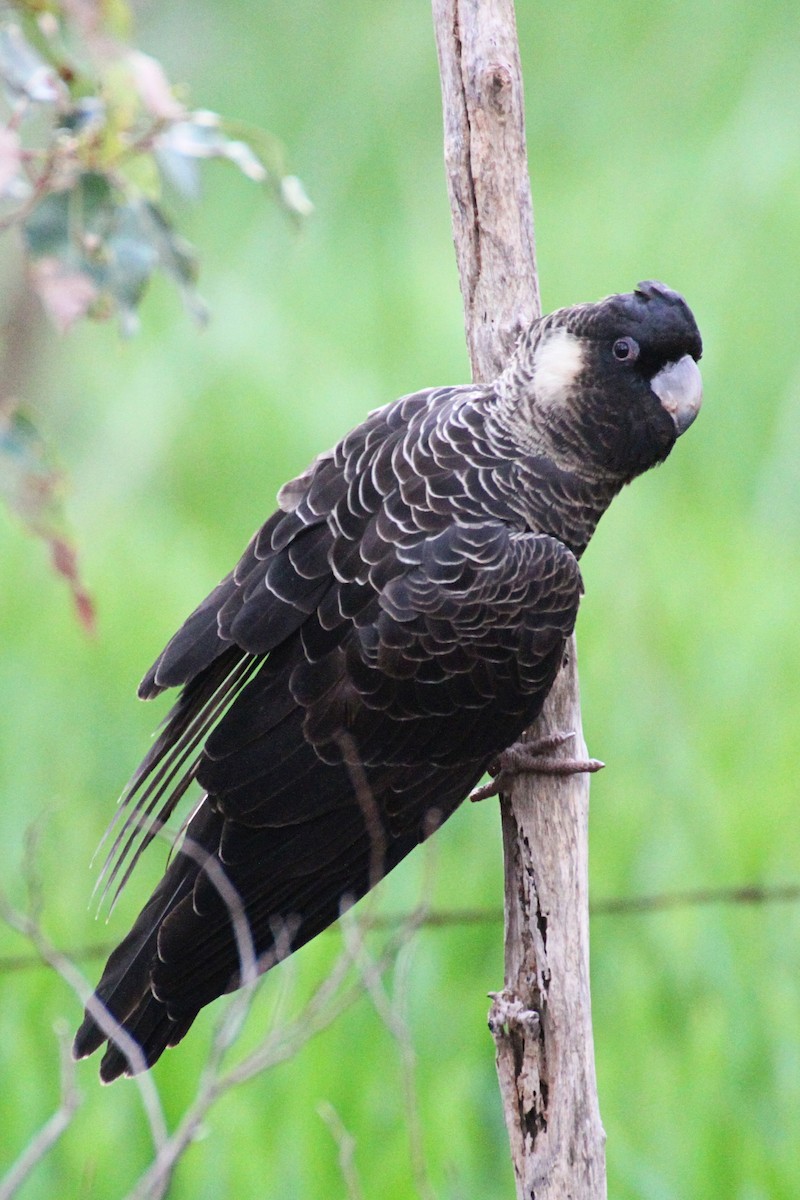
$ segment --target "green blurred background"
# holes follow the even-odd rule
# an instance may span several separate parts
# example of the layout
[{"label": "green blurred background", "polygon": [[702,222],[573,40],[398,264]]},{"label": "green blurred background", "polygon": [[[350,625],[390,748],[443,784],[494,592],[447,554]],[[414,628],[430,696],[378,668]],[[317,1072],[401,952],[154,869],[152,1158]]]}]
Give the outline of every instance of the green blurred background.
[{"label": "green blurred background", "polygon": [[[439,85],[429,6],[421,0],[344,0],[340,3],[175,0],[139,6],[139,44],[190,86],[193,102],[264,126],[280,136],[317,209],[301,234],[230,167],[209,165],[202,205],[176,215],[203,255],[201,289],[214,318],[200,335],[160,281],[144,305],[142,335],[123,345],[112,327],[83,326],[61,342],[48,333],[26,389],[72,478],[69,512],[100,617],[96,640],[85,638],[40,546],[0,514],[4,587],[0,591],[0,823],[4,886],[22,901],[24,830],[38,819],[46,931],[65,949],[121,935],[164,863],[164,847],[152,849],[107,927],[89,912],[90,858],[120,791],[166,707],[138,705],[134,686],[173,628],[229,566],[273,504],[276,487],[376,406],[410,389],[469,378],[442,160]],[[694,887],[795,882],[799,879],[800,542],[800,18],[781,0],[751,6],[684,0],[668,5],[518,2],[543,305],[548,309],[660,278],[687,294],[705,337],[705,409],[666,467],[639,481],[615,503],[583,560],[586,594],[579,625],[585,731],[591,751],[609,765],[592,783],[591,882],[593,899]],[[800,1193],[800,914],[796,905],[704,908],[592,920],[592,973],[597,1063],[612,1198],[794,1200]],[[172,1197],[339,1197],[347,1192],[320,1105],[329,1102],[356,1139],[355,1160],[366,1198],[415,1196],[397,1046],[366,998],[293,1059],[222,1100],[177,1171]],[[500,1200],[514,1192],[486,1022],[487,992],[502,985],[502,927],[423,929],[404,954],[425,1160],[435,1196]],[[0,1111],[3,1159],[10,1161],[58,1104],[56,1020],[78,1021],[78,1001],[44,970],[3,974]],[[68,1133],[22,1188],[22,1197],[121,1197],[148,1163],[151,1148],[134,1086],[99,1088],[94,1060],[79,1067],[84,1102]],[[502,868],[496,805],[464,807],[433,842],[433,903],[451,907],[501,904]],[[212,1010],[154,1072],[171,1121],[191,1097],[215,1021]],[[411,859],[381,888],[380,907],[393,912],[419,902],[423,866]],[[324,975],[340,944],[330,933],[297,956],[300,993]],[[251,1046],[270,1017],[281,984],[271,976],[260,993],[245,1038]],[[0,954],[23,953],[24,941],[0,928]]]}]

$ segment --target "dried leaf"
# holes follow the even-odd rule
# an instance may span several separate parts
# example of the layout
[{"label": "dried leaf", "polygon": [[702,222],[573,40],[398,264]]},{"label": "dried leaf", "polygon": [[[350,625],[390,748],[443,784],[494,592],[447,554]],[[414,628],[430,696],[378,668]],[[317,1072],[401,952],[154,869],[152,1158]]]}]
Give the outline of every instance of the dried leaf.
[{"label": "dried leaf", "polygon": [[46,444],[34,425],[11,403],[6,400],[0,410],[0,495],[29,531],[43,540],[49,548],[53,569],[65,579],[70,587],[79,621],[88,633],[94,633],[95,613],[93,602],[80,577],[75,549],[66,531],[62,500],[63,476],[54,465]]},{"label": "dried leaf", "polygon": [[77,552],[74,545],[57,535],[48,538],[51,554],[51,561],[56,572],[64,578],[70,588],[79,622],[88,634],[93,635],[96,631],[96,613],[94,603],[80,576],[77,561]]}]

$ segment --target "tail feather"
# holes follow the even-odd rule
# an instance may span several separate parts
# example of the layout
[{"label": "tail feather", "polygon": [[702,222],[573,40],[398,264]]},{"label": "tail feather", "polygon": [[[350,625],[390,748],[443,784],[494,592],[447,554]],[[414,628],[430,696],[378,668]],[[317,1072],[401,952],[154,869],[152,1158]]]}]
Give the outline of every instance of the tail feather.
[{"label": "tail feather", "polygon": [[[141,1017],[150,1000],[154,1003],[151,988],[153,966],[158,960],[157,948],[158,934],[164,920],[192,891],[202,866],[200,856],[177,853],[162,880],[136,920],[130,932],[111,955],[73,1043],[73,1055],[77,1060],[89,1056],[107,1040],[113,1043],[113,1030],[109,1034],[109,1022],[136,1036],[132,1024]],[[194,843],[213,853],[218,845],[223,819],[207,805],[203,805],[189,826]],[[100,1002],[108,1018],[107,1022],[98,1017],[95,1002]],[[169,1042],[165,1042],[155,1056],[154,1061]]]},{"label": "tail feather", "polygon": [[105,1083],[110,1083],[123,1075],[130,1077],[153,1066],[167,1048],[174,1046],[186,1035],[198,1012],[183,1013],[177,1018],[172,1018],[165,1007],[148,992],[125,1021],[125,1028],[140,1049],[140,1055],[134,1063],[117,1043],[111,1040],[100,1064],[100,1078]]},{"label": "tail feather", "polygon": [[242,967],[236,913],[245,919],[260,974],[317,935],[339,917],[343,903],[356,901],[455,810],[464,793],[479,779],[481,763],[463,763],[460,771],[429,764],[425,769],[365,768],[361,789],[346,766],[324,764],[304,742],[302,752],[293,757],[290,788],[284,782],[273,812],[268,805],[254,811],[255,821],[240,821],[224,810],[226,796],[208,795],[188,825],[184,841],[161,882],[119,948],[110,957],[95,995],[117,1027],[99,1019],[92,1005],[75,1039],[75,1057],[84,1057],[109,1041],[100,1072],[105,1081],[149,1068],[167,1048],[180,1041],[203,1006],[239,985]]}]

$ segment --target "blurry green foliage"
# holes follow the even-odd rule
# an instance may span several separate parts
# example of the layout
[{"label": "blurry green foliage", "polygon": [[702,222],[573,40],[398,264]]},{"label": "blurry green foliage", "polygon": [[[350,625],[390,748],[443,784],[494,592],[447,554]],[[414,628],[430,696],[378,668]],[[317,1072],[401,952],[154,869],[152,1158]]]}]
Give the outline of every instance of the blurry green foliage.
[{"label": "blurry green foliage", "polygon": [[287,209],[301,216],[311,207],[296,178],[286,176],[280,141],[250,125],[230,124],[214,112],[188,109],[169,82],[160,61],[120,41],[131,25],[126,4],[39,3],[35,0],[11,0],[0,5],[0,82],[9,112],[0,139],[0,201],[6,201],[0,228],[21,224],[33,282],[57,328],[65,332],[81,315],[104,318],[118,311],[124,333],[138,328],[136,312],[152,273],[159,267],[178,284],[192,312],[203,320],[206,311],[194,295],[195,257],[174,233],[162,207],[162,176],[187,196],[198,197],[197,160],[221,157],[235,163],[250,180],[269,184]]},{"label": "blurry green foliage", "polygon": [[[20,898],[23,829],[42,813],[46,929],[64,947],[121,935],[165,861],[154,846],[106,928],[88,914],[91,853],[165,706],[136,705],[134,685],[179,621],[227,569],[272,505],[277,486],[378,404],[420,386],[466,380],[467,366],[442,164],[438,80],[428,4],[346,0],[338,6],[173,0],[141,12],[141,44],[210,106],[279,132],[318,206],[314,220],[293,237],[257,195],[219,172],[185,230],[204,253],[204,287],[214,319],[199,337],[158,279],[147,294],[141,336],[121,346],[113,329],[78,324],[69,338],[32,363],[30,394],[58,398],[43,417],[74,482],[70,508],[98,611],[98,637],[87,642],[16,526],[2,526],[0,810],[5,886]],[[604,519],[582,563],[586,590],[578,631],[588,747],[609,765],[592,783],[591,882],[595,897],[798,878],[800,726],[800,394],[796,294],[800,268],[800,90],[797,13],[777,0],[751,9],[686,0],[667,6],[518,3],[542,291],[547,309],[661,277],[688,296],[705,337],[705,409],[666,465],[625,492]],[[616,1200],[795,1200],[800,1190],[800,912],[784,905],[596,918],[592,928],[594,1018],[602,1113],[608,1134],[609,1192]],[[396,1046],[366,999],[291,1061],[225,1099],[180,1167],[172,1197],[342,1197],[338,1149],[317,1109],[328,1102],[356,1139],[355,1160],[367,1198],[414,1194]],[[501,927],[423,930],[410,948],[408,1011],[416,1053],[419,1108],[431,1180],[437,1196],[500,1200],[514,1194],[486,1017],[486,992],[502,985]],[[91,1060],[78,1071],[84,1103],[71,1129],[19,1194],[25,1199],[122,1196],[149,1160],[150,1146],[132,1086],[98,1087]],[[57,1106],[56,1018],[78,1021],[78,1002],[43,971],[2,977],[3,1158],[13,1155]],[[501,904],[501,851],[496,808],[467,806],[433,839],[435,904]],[[213,1009],[155,1071],[171,1121],[177,1119],[199,1073],[215,1016]],[[331,932],[265,981],[244,1037],[251,1046],[271,1019],[288,970],[307,993],[337,952]],[[413,855],[381,888],[378,903],[392,911],[418,902],[422,868]],[[4,931],[2,953],[26,949]]]},{"label": "blurry green foliage", "polygon": [[[281,142],[252,125],[228,123],[214,112],[189,110],[169,83],[161,63],[124,43],[131,26],[127,5],[14,0],[0,4],[0,89],[7,109],[0,130],[0,230],[20,228],[30,282],[56,328],[63,334],[84,316],[101,320],[117,314],[123,334],[138,330],[138,309],[153,274],[160,269],[178,288],[191,315],[204,324],[208,310],[196,292],[197,258],[191,245],[174,230],[163,205],[164,182],[193,200],[199,197],[198,161],[217,157],[235,163],[250,180],[268,184],[282,205],[297,218],[308,214],[311,206],[299,181],[285,172]],[[20,484],[20,471],[34,458],[18,454],[13,459],[0,448],[0,495],[25,490],[25,511],[12,502],[28,529],[49,540],[57,570],[72,582],[81,619],[89,627],[91,604],[77,574],[77,556],[64,532],[65,524],[55,488],[42,492],[38,470]],[[17,401],[6,394],[0,378],[0,404],[12,412]],[[51,534],[55,523],[62,530],[56,542]],[[35,498],[42,497],[42,511],[36,511]]]}]

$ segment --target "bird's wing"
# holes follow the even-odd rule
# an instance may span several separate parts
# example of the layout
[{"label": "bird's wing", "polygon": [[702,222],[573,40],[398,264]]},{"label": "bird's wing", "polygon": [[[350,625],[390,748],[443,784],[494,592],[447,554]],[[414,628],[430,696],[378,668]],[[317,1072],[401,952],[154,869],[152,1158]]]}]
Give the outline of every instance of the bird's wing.
[{"label": "bird's wing", "polygon": [[[267,658],[208,737],[196,775],[207,795],[163,881],[99,985],[98,995],[143,1045],[149,1060],[182,1034],[199,1008],[239,982],[239,953],[229,899],[221,892],[215,871],[198,870],[197,856],[210,856],[224,873],[241,904],[262,970],[279,958],[282,933],[296,949],[337,918],[344,903],[359,897],[450,815],[484,771],[490,759],[516,737],[539,710],[561,663],[564,643],[574,625],[581,587],[578,563],[563,544],[547,536],[515,532],[499,521],[449,527],[406,553],[414,559],[379,592],[359,620],[342,619],[343,636],[330,647],[318,609]],[[105,1072],[125,1069],[125,1060],[112,1048]],[[81,1043],[95,1046],[98,1032]]]},{"label": "bird's wing", "polygon": [[[279,508],[253,536],[239,562],[180,627],[142,680],[138,695],[147,700],[169,687],[191,683],[221,655],[267,654],[297,629],[321,601],[333,579],[363,586],[378,558],[386,565],[392,542],[409,534],[403,519],[413,516],[413,486],[420,481],[417,456],[425,457],[431,484],[453,477],[450,464],[442,463],[434,470],[418,435],[422,421],[446,410],[448,401],[460,393],[473,394],[470,388],[435,388],[413,393],[374,411],[333,449],[318,456],[302,474],[280,488]],[[381,511],[393,492],[401,512]],[[352,588],[349,599],[351,609],[361,592]],[[370,561],[370,545],[377,548],[375,561]],[[364,537],[366,558],[361,557]]]},{"label": "bird's wing", "polygon": [[343,479],[330,454],[321,457],[293,484],[301,486],[305,499],[314,488],[315,510],[305,503],[300,510],[276,511],[254,535],[237,565],[203,601],[174,634],[143,679],[138,690],[141,699],[150,699],[165,689],[191,683],[219,657],[233,653],[238,661],[247,653],[266,653],[295,631],[318,602],[331,577],[327,556],[333,538],[326,520],[342,493]]},{"label": "bird's wing", "polygon": [[[169,713],[159,735],[125,789],[118,812],[105,837],[113,836],[100,878],[105,896],[113,887],[117,896],[143,851],[166,822],[193,781],[204,739],[269,653],[298,630],[337,582],[331,570],[331,555],[344,553],[355,536],[347,521],[353,494],[352,479],[357,465],[376,442],[384,446],[383,458],[389,460],[394,443],[404,430],[396,410],[418,404],[430,394],[423,392],[376,411],[333,450],[321,454],[298,478],[283,486],[279,495],[280,507],[254,535],[236,566],[202,602],[174,634],[141,681],[139,698],[152,699],[168,688],[183,685],[182,695]],[[372,511],[357,510],[362,519],[372,517],[382,498],[376,491]]]},{"label": "bird's wing", "polygon": [[146,700],[175,685],[185,685],[161,732],[128,785],[112,828],[114,835],[103,871],[104,893],[122,887],[143,850],[167,820],[195,777],[201,748],[210,731],[256,673],[264,673],[263,655],[270,654],[270,677],[285,659],[277,651],[301,630],[305,655],[316,659],[340,644],[353,623],[363,625],[382,588],[413,561],[413,547],[431,526],[440,530],[447,520],[438,512],[454,483],[452,459],[462,462],[444,436],[436,463],[426,441],[454,398],[471,393],[470,389],[439,388],[414,393],[372,413],[367,420],[280,491],[280,508],[255,534],[235,569],[216,587],[174,635],[141,682],[139,695]]}]

